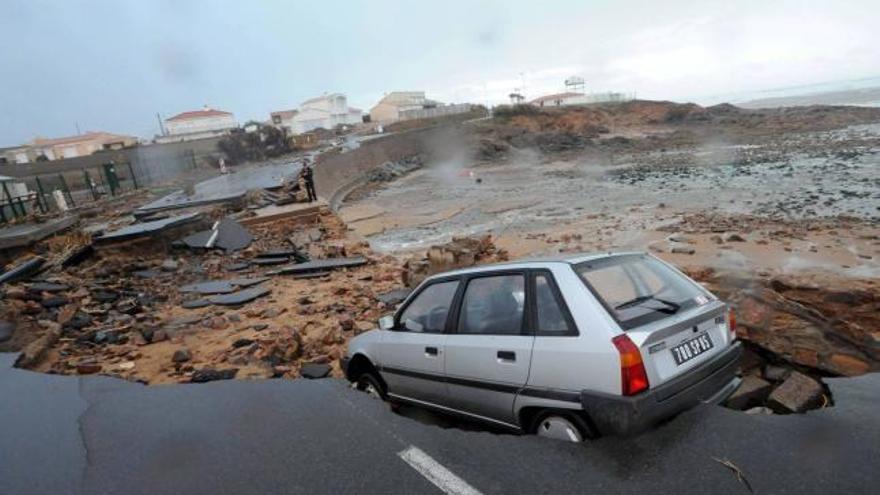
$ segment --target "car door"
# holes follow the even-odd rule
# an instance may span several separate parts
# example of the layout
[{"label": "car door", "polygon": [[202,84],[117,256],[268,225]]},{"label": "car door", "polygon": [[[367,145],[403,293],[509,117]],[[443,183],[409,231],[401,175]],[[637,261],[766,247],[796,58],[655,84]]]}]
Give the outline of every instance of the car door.
[{"label": "car door", "polygon": [[534,337],[528,334],[525,323],[526,303],[526,273],[510,271],[474,275],[468,278],[457,311],[454,331],[449,334],[446,341],[446,376],[451,407],[497,421],[514,424],[513,407],[517,392],[527,383]]},{"label": "car door", "polygon": [[422,287],[397,313],[394,326],[384,337],[380,353],[381,373],[391,395],[442,405],[447,397],[444,379],[444,367],[446,332],[449,321],[449,315],[460,281],[456,278],[434,281]]}]

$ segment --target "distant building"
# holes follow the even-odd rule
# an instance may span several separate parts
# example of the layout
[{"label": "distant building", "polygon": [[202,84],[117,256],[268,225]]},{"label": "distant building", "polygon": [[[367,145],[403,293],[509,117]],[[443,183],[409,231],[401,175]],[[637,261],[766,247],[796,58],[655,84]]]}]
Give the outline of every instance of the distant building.
[{"label": "distant building", "polygon": [[399,121],[437,117],[441,116],[468,112],[472,110],[473,106],[469,104],[458,104],[446,105],[437,101],[426,98],[424,91],[397,91],[386,94],[370,111],[370,121],[387,124]]},{"label": "distant building", "polygon": [[298,114],[298,110],[283,110],[283,111],[270,112],[271,123],[276,127],[286,130],[289,134],[293,134],[293,119]]},{"label": "distant building", "polygon": [[165,138],[157,138],[157,141],[182,141],[219,136],[238,126],[232,113],[205,107],[201,110],[184,112],[164,120],[165,128]]},{"label": "distant building", "polygon": [[346,95],[338,93],[333,93],[304,101],[299,107],[297,114],[291,118],[291,127],[294,134],[301,134],[317,128],[332,129],[339,125],[353,125],[362,122],[362,111],[355,108],[348,107]]},{"label": "distant building", "polygon": [[80,135],[49,139],[39,137],[24,145],[3,150],[3,157],[7,163],[28,163],[42,161],[58,160],[90,155],[100,150],[115,150],[135,146],[138,142],[136,137],[114,134],[106,132],[87,132]]}]

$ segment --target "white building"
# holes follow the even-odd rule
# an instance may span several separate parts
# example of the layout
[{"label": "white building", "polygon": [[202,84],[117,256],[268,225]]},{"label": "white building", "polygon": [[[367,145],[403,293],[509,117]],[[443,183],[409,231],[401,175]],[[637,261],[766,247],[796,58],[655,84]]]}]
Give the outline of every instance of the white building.
[{"label": "white building", "polygon": [[238,126],[232,113],[206,107],[201,110],[184,112],[164,120],[166,133],[171,136],[177,136],[182,138],[196,139],[220,135]]},{"label": "white building", "polygon": [[371,121],[387,124],[399,121],[437,117],[441,116],[468,112],[472,110],[473,106],[469,104],[456,104],[446,105],[434,100],[426,99],[424,91],[397,91],[386,94],[370,111]]},{"label": "white building", "polygon": [[291,124],[293,133],[300,134],[319,128],[332,129],[339,125],[354,125],[362,122],[362,111],[355,108],[348,107],[346,97],[338,92],[304,101],[299,107],[297,114],[292,117]]},{"label": "white building", "polygon": [[275,127],[286,130],[288,134],[293,134],[293,119],[298,114],[298,110],[283,110],[270,113],[271,122]]}]

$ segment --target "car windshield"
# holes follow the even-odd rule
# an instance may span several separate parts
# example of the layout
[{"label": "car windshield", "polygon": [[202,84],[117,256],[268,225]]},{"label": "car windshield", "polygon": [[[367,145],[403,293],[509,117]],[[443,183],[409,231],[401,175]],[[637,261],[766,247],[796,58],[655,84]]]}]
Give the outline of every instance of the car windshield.
[{"label": "car windshield", "polygon": [[703,291],[693,283],[653,257],[642,255],[628,255],[605,258],[580,264],[576,268],[577,273],[620,325],[627,330],[665,318],[708,301]]}]

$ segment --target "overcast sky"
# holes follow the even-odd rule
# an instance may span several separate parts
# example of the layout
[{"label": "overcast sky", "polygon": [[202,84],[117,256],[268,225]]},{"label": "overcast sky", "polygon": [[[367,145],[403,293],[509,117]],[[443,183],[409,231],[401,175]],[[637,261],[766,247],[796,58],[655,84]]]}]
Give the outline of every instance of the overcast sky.
[{"label": "overcast sky", "polygon": [[521,87],[528,98],[563,90],[563,79],[576,74],[587,80],[587,90],[636,92],[639,97],[712,103],[761,89],[880,76],[880,11],[875,0],[851,1],[588,1],[394,1],[130,0],[86,1],[1,0],[0,5],[0,146],[18,144],[39,135],[50,137],[75,134],[77,122],[81,130],[103,130],[149,137],[158,132],[156,112],[165,117],[206,105],[233,112],[238,120],[267,119],[269,111],[294,108],[300,101],[327,92],[344,92],[352,105],[367,110],[386,92],[394,90],[427,90],[428,96],[447,102],[503,102],[514,88]]}]

